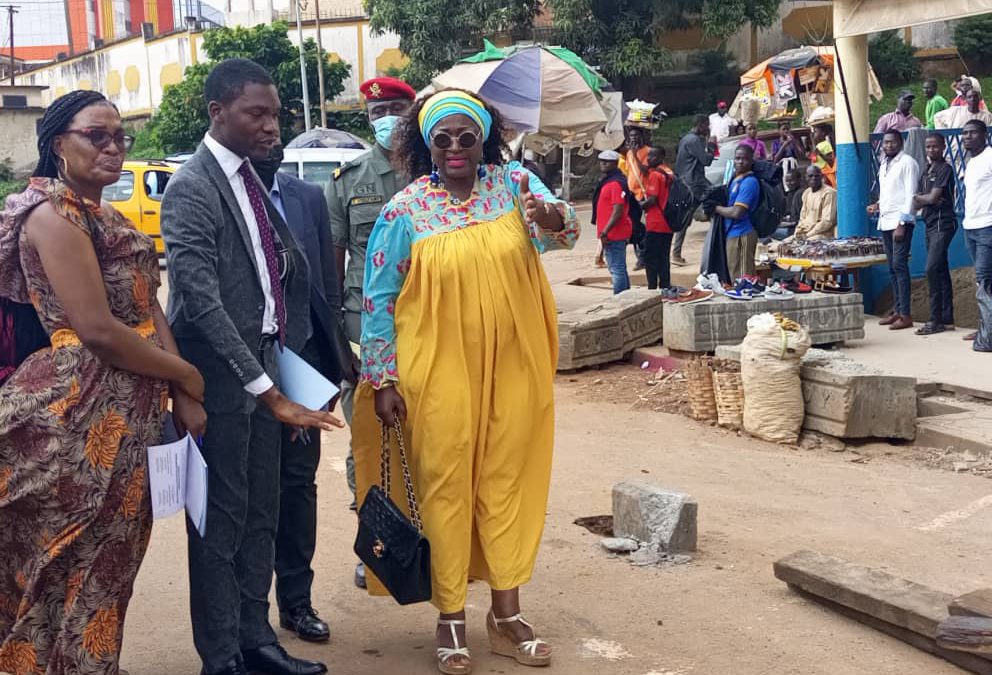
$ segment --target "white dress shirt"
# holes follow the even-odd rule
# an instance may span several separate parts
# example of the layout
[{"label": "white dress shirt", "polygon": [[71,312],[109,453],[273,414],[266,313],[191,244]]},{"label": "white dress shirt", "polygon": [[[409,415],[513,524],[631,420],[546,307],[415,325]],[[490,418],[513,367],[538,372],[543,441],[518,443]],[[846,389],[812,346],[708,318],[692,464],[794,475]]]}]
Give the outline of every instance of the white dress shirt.
[{"label": "white dress shirt", "polygon": [[916,193],[920,172],[918,163],[914,158],[900,151],[896,157],[889,159],[883,156],[879,172],[879,216],[878,229],[883,232],[895,230],[903,222],[915,223],[915,217],[912,206],[913,198]]},{"label": "white dress shirt", "polygon": [[[258,224],[249,200],[243,179],[238,170],[247,159],[240,157],[214,139],[208,132],[204,138],[204,143],[217,161],[228,180],[248,228],[262,292],[264,297],[264,308],[262,322],[262,335],[275,335],[278,331],[274,298],[264,252],[261,241]],[[264,374],[244,386],[245,390],[253,396],[258,396],[272,388],[274,384],[268,376]],[[259,189],[264,192],[264,188],[259,182]]]},{"label": "white dress shirt", "polygon": [[965,215],[963,221],[963,228],[968,230],[981,229],[992,226],[992,151],[985,149],[982,153],[969,159],[966,166],[964,179],[965,189]]},{"label": "white dress shirt", "polygon": [[735,131],[738,125],[737,120],[727,115],[722,116],[718,113],[714,113],[709,116],[711,136],[715,137],[718,141],[722,141],[729,137],[733,131]]}]

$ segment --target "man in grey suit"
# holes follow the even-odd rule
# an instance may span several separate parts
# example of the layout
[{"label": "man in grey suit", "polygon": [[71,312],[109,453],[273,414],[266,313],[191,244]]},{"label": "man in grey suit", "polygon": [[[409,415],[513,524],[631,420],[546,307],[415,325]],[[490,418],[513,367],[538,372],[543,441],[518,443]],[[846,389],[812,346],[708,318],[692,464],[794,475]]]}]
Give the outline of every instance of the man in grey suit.
[{"label": "man in grey suit", "polygon": [[[326,200],[320,187],[278,170],[283,160],[282,145],[276,145],[266,159],[252,163],[275,208],[285,220],[299,247],[305,253],[310,273],[310,298],[312,334],[300,355],[333,382],[340,384],[344,378],[354,385],[357,381],[357,365],[344,332],[341,314],[341,297]],[[306,641],[323,642],[330,638],[329,628],[312,606],[311,591],[314,574],[311,566],[316,544],[317,522],[317,497],[316,474],[320,458],[320,434],[294,436],[292,428],[284,427],[281,472],[279,523],[276,541],[276,596],[280,613],[280,625]]]},{"label": "man in grey suit", "polygon": [[192,623],[195,644],[207,675],[245,675],[249,670],[270,675],[318,675],[327,671],[324,664],[292,658],[279,644],[268,619],[268,595],[271,584],[279,503],[279,472],[282,424],[328,430],[341,424],[331,413],[310,411],[288,400],[279,390],[276,351],[281,345],[299,352],[311,335],[308,264],[286,224],[270,202],[248,160],[264,158],[279,139],[280,98],[268,72],[250,60],[230,59],[217,65],[206,80],[204,93],[211,121],[210,130],[196,153],[173,177],[162,201],[162,232],[166,243],[170,293],[168,317],[182,355],[199,369],[206,383],[205,404],[209,420],[201,449],[208,465],[208,503],[204,538],[187,522]]}]

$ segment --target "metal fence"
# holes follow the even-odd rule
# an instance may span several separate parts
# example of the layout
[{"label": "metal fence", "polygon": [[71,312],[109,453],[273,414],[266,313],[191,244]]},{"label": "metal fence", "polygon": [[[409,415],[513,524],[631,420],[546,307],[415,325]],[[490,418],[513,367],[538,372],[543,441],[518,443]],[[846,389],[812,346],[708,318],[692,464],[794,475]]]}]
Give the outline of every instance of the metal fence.
[{"label": "metal fence", "polygon": [[[961,129],[935,131],[945,138],[946,144],[945,158],[952,168],[955,178],[955,212],[959,217],[963,217],[965,196],[964,187],[964,172],[967,160],[967,153],[961,141]],[[870,181],[870,194],[877,194],[879,185],[878,180],[881,159],[883,155],[882,148],[882,141],[885,134],[871,134],[870,139],[871,154]],[[908,136],[908,131],[902,134],[905,140]],[[992,147],[992,137],[989,137],[989,146]],[[921,172],[926,166],[921,166]]]}]

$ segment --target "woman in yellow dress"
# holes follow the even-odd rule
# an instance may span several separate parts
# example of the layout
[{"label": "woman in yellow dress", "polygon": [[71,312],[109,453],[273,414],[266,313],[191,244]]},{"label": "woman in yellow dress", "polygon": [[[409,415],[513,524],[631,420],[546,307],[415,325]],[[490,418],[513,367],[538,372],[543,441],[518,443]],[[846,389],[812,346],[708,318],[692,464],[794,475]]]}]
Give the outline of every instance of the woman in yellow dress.
[{"label": "woman in yellow dress", "polygon": [[[448,89],[416,104],[397,132],[399,143],[395,154],[414,181],[387,204],[375,226],[368,245],[362,339],[362,384],[356,404],[354,443],[361,499],[379,476],[379,420],[391,426],[396,418],[404,420],[415,490],[432,552],[433,603],[439,609],[437,664],[443,674],[470,673],[471,659],[465,640],[465,603],[469,578],[485,580],[492,588],[492,608],[486,618],[491,650],[529,666],[549,665],[552,650],[520,615],[519,587],[530,579],[543,530],[550,478],[554,425],[553,383],[558,347],[556,305],[539,257],[543,251],[573,247],[579,233],[574,211],[516,162],[503,163],[503,130],[499,113],[472,95]],[[402,481],[393,481],[395,503],[404,504]],[[384,592],[370,576],[370,591]]]}]

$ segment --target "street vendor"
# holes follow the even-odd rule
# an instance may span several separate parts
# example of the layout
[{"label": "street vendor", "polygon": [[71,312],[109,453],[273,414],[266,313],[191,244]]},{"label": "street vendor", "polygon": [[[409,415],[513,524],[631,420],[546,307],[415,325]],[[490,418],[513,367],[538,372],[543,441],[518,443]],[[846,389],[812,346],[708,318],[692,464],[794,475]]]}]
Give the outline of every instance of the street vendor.
[{"label": "street vendor", "polygon": [[786,240],[786,244],[794,240],[803,241],[826,240],[835,238],[837,219],[837,193],[835,189],[824,183],[822,170],[812,164],[807,170],[806,175],[808,188],[802,195],[802,208],[799,221],[793,236]]},{"label": "street vendor", "polygon": [[813,126],[813,142],[814,148],[810,155],[810,161],[821,170],[825,182],[830,186],[836,188],[836,160],[832,138],[833,134],[833,126],[825,123],[819,123]]}]

